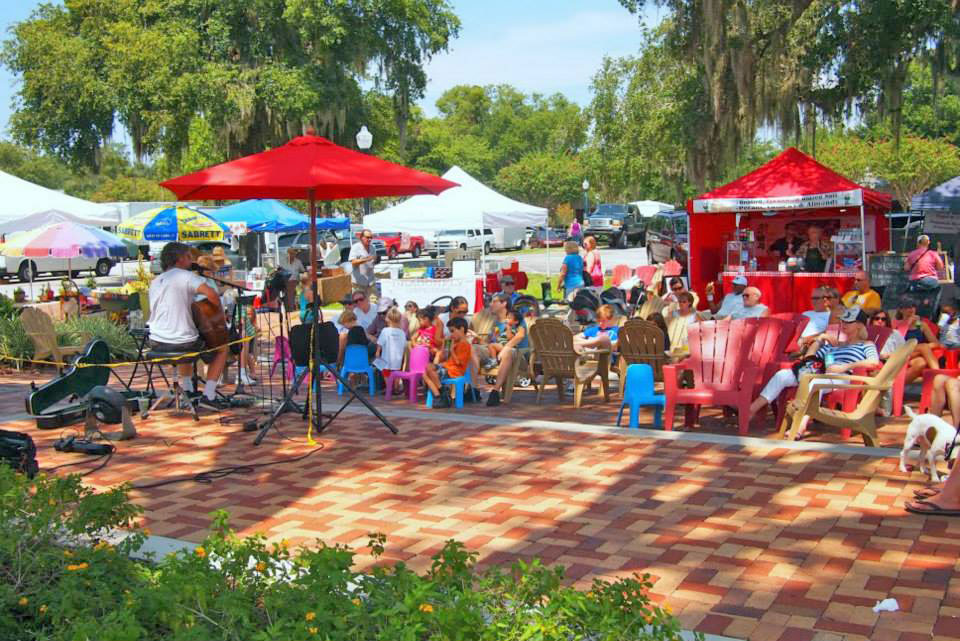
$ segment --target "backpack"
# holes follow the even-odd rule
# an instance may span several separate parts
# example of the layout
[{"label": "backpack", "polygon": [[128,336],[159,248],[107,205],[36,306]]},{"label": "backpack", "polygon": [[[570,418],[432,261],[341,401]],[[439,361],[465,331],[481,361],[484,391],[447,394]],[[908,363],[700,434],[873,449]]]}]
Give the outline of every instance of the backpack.
[{"label": "backpack", "polygon": [[28,478],[32,478],[39,472],[39,466],[36,459],[36,448],[32,439],[28,434],[12,431],[0,430],[0,461],[9,465],[16,471],[27,475]]}]

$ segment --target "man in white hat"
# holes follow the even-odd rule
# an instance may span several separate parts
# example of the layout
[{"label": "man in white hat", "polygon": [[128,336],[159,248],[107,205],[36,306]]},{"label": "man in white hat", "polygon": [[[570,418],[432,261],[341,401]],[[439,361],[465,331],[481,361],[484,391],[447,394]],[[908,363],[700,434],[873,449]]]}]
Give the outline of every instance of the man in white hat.
[{"label": "man in white hat", "polygon": [[713,299],[712,289],[709,290],[707,298],[709,307],[714,319],[724,319],[732,316],[741,317],[744,310],[744,301],[743,294],[748,284],[746,277],[742,275],[738,275],[732,280],[733,291],[724,296],[721,303],[718,306]]}]

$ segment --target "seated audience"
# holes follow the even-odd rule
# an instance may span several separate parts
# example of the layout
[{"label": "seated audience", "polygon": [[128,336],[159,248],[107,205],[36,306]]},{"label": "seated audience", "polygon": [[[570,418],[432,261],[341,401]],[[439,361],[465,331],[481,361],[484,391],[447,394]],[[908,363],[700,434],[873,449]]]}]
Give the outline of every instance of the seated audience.
[{"label": "seated audience", "polygon": [[811,298],[813,309],[807,311],[802,314],[810,319],[803,331],[799,340],[799,349],[804,350],[812,343],[826,337],[825,333],[830,325],[839,323],[846,309],[839,302],[839,292],[834,288],[825,286],[814,290]]},{"label": "seated audience", "polygon": [[770,311],[768,307],[760,302],[762,294],[758,288],[754,287],[748,287],[743,290],[743,308],[730,315],[731,319],[753,318],[766,317],[770,315]]},{"label": "seated audience", "polygon": [[516,291],[515,287],[514,276],[507,274],[500,279],[501,293],[505,295],[507,298],[509,305],[512,306],[520,296],[520,293]]},{"label": "seated audience", "polygon": [[688,346],[689,342],[688,329],[690,324],[698,322],[698,317],[694,307],[694,295],[690,292],[685,291],[677,294],[677,306],[666,319],[667,330],[666,335],[672,349],[676,351],[684,351]]},{"label": "seated audience", "polygon": [[612,350],[616,348],[620,325],[616,322],[613,306],[604,304],[600,306],[596,311],[597,322],[586,328],[574,337],[574,349],[579,352],[590,349],[599,348]]},{"label": "seated audience", "polygon": [[[356,321],[356,316],[354,312],[354,303],[352,294],[348,294],[341,300],[341,304],[343,307],[343,312],[341,312],[341,317],[344,312],[349,311],[355,315],[353,317]],[[339,317],[333,321],[338,331],[342,333],[344,329]]]},{"label": "seated audience", "polygon": [[858,271],[854,276],[854,289],[845,293],[842,298],[842,302],[845,307],[858,307],[868,314],[870,314],[882,308],[881,298],[878,292],[872,289],[869,277],[867,273],[863,271]]},{"label": "seated audience", "polygon": [[955,349],[960,348],[960,300],[956,299],[949,302],[941,304],[941,313],[938,322],[940,344],[949,349]]},{"label": "seated audience", "polygon": [[446,387],[441,384],[441,380],[448,378],[457,378],[465,374],[471,359],[471,347],[466,338],[468,324],[463,317],[453,317],[447,323],[451,341],[451,347],[447,350],[438,351],[434,361],[428,365],[423,378],[424,382],[435,396],[433,404],[433,408],[447,408],[451,406],[451,399]]},{"label": "seated audience", "polygon": [[699,298],[697,294],[687,289],[682,279],[678,277],[671,277],[668,282],[669,291],[663,296],[664,308],[661,312],[665,318],[670,318],[673,312],[677,307],[677,298],[679,294],[686,292],[692,296],[694,310],[698,306]]},{"label": "seated audience", "polygon": [[377,315],[377,308],[372,305],[366,294],[358,290],[353,293],[352,300],[356,317],[358,323],[365,331],[369,331],[369,328],[373,323]]},{"label": "seated audience", "polygon": [[[881,358],[885,359],[891,355],[896,349],[905,344],[906,340],[898,331],[892,331],[888,338],[882,346],[878,346]],[[881,309],[877,311],[871,316],[870,321],[871,325],[886,327],[892,329],[892,322],[887,312]]]},{"label": "seated audience", "polygon": [[341,313],[338,320],[341,327],[339,342],[339,351],[338,364],[342,364],[344,357],[346,347],[350,345],[362,345],[370,351],[370,338],[358,322],[355,313],[349,309]]},{"label": "seated audience", "polygon": [[664,334],[664,351],[668,353],[671,351],[672,347],[669,331],[666,321],[662,314],[658,312],[650,314],[646,320],[654,323]]},{"label": "seated audience", "polygon": [[[876,346],[868,340],[866,327],[867,315],[857,308],[850,308],[843,314],[842,321],[847,341],[832,344],[825,339],[812,342],[804,355],[805,359],[812,356],[817,364],[813,368],[813,374],[821,370],[827,373],[844,373],[849,372],[857,367],[879,363],[880,359]],[[765,406],[774,402],[787,387],[797,387],[801,369],[797,363],[793,368],[780,370],[773,376],[750,406],[751,419]],[[830,379],[824,379],[825,384]]]},{"label": "seated audience", "polygon": [[[375,338],[379,336],[380,332],[388,326],[387,317],[389,310],[397,308],[395,302],[390,297],[382,297],[377,304],[377,315],[372,324],[367,328],[367,332],[370,336]],[[406,318],[401,313],[401,323],[400,327],[405,336],[409,336],[408,326],[406,322]]]},{"label": "seated audience", "polygon": [[[496,350],[496,360],[499,364],[496,380],[488,396],[487,406],[496,406],[500,404],[500,396],[506,383],[514,359],[521,357],[518,351],[529,347],[525,321],[521,312],[514,309],[507,309],[505,306],[502,319],[498,322],[496,328],[496,345],[501,346]],[[492,340],[490,346],[495,345]]]},{"label": "seated audience", "polygon": [[940,346],[937,337],[938,327],[928,319],[917,316],[915,303],[910,298],[904,298],[900,302],[896,320],[892,326],[907,340],[916,339],[918,343],[907,365],[906,382],[911,382],[921,376],[923,370],[927,368],[935,369],[939,368],[939,361],[933,350]]},{"label": "seated audience", "polygon": [[709,307],[714,319],[722,319],[734,317],[734,313],[739,313],[742,309],[744,305],[744,299],[743,295],[748,285],[746,277],[739,275],[732,280],[732,291],[724,296],[722,302],[718,303],[714,300],[714,286],[712,282],[707,284],[707,299]]}]

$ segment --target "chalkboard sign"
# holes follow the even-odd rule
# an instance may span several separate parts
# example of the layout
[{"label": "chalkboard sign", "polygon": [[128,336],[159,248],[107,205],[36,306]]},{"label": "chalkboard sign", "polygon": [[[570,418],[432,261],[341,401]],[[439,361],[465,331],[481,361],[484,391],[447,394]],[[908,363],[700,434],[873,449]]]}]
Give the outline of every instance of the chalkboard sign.
[{"label": "chalkboard sign", "polygon": [[904,269],[903,263],[905,256],[904,254],[877,254],[868,256],[868,271],[872,286],[887,287],[901,283],[905,286],[908,280],[908,275]]},{"label": "chalkboard sign", "polygon": [[882,298],[884,309],[895,309],[904,298],[912,300],[921,316],[931,317],[937,308],[940,292],[940,288],[930,291],[910,291],[909,273],[904,270],[903,262],[906,254],[879,254],[868,256],[868,272],[871,282],[871,286],[882,292]]}]

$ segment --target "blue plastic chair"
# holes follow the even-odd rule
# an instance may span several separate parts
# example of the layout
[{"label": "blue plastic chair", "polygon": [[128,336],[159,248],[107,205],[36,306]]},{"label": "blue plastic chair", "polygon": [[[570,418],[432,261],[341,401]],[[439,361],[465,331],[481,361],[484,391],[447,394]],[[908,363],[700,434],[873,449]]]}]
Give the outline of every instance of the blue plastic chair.
[{"label": "blue plastic chair", "polygon": [[624,406],[630,405],[629,428],[639,428],[638,416],[640,406],[654,406],[654,426],[658,428],[662,427],[662,414],[665,403],[665,395],[654,393],[654,376],[652,367],[648,364],[630,364],[627,369],[623,397],[616,423],[620,427]]},{"label": "blue plastic chair", "polygon": [[[447,378],[441,379],[441,385],[453,385],[455,389],[455,400],[454,404],[456,409],[462,409],[464,404],[465,389],[471,380],[471,372],[469,364],[464,375],[456,378]],[[432,408],[433,404],[433,392],[428,388],[426,398],[426,408]]]},{"label": "blue plastic chair", "polygon": [[[371,396],[375,394],[376,385],[374,373],[374,369],[369,361],[368,350],[366,346],[362,345],[348,345],[345,350],[344,357],[344,361],[340,371],[341,378],[346,379],[349,374],[366,374],[368,378],[369,392]],[[343,394],[345,390],[344,385],[338,381],[337,390],[338,396]]]}]

